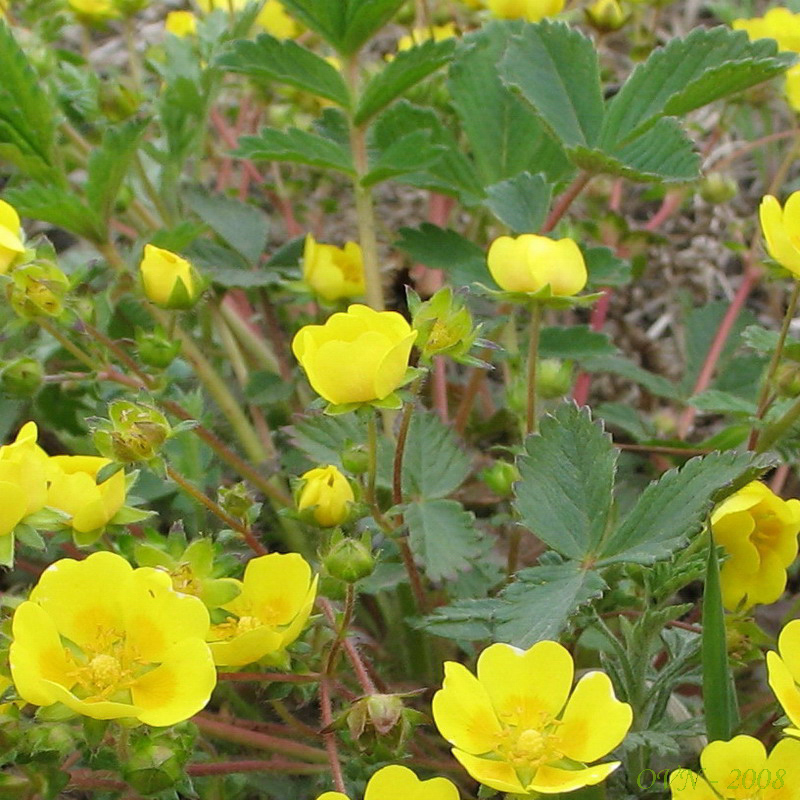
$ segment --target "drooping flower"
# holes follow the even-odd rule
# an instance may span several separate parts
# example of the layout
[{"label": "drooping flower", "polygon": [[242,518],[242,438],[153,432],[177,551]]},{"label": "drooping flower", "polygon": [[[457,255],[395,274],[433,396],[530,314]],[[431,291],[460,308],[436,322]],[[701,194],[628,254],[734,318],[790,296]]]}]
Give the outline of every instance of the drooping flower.
[{"label": "drooping flower", "polygon": [[360,245],[354,242],[347,242],[342,249],[334,245],[316,242],[312,234],[307,234],[303,254],[303,280],[311,290],[326,301],[330,302],[346,297],[356,297],[364,294],[365,282],[362,251]]},{"label": "drooping flower", "polygon": [[502,289],[513,292],[534,293],[549,285],[553,296],[572,296],[581,291],[587,283],[587,272],[583,256],[577,244],[570,238],[556,240],[533,234],[524,234],[517,237],[502,236],[494,240],[490,246],[487,257],[488,267],[493,278]]},{"label": "drooping flower", "polygon": [[21,697],[34,705],[49,706],[59,701],[77,713],[96,719],[133,718],[152,726],[168,726],[189,718],[205,706],[216,683],[216,672],[205,637],[209,627],[208,611],[199,599],[174,592],[168,574],[151,568],[133,569],[123,557],[109,552],[98,552],[81,561],[63,558],[46,569],[26,601],[17,608],[13,621],[13,639],[9,656],[12,678]]},{"label": "drooping flower", "polygon": [[165,31],[179,37],[184,37],[194,35],[196,31],[196,19],[194,15],[191,11],[170,11],[165,18]]},{"label": "drooping flower", "polygon": [[503,19],[524,19],[530,22],[537,22],[547,17],[560,13],[564,6],[564,0],[487,0],[488,8],[494,16]]},{"label": "drooping flower", "polygon": [[570,695],[574,672],[572,657],[564,647],[554,641],[540,641],[524,652],[507,644],[492,644],[479,655],[476,676],[460,663],[446,661],[443,687],[433,698],[433,717],[440,732],[453,746],[452,753],[474,779],[498,791],[522,795],[539,793],[556,794],[600,783],[618,767],[619,761],[586,766],[606,755],[621,743],[632,722],[631,706],[617,700],[608,676],[601,671],[592,671],[582,677]]},{"label": "drooping flower", "polygon": [[800,681],[800,620],[792,620],[784,626],[778,637],[778,652],[771,651],[767,653],[768,682],[794,728],[785,731],[795,736],[800,735],[800,689],[798,685]]},{"label": "drooping flower", "polygon": [[768,757],[764,745],[758,740],[750,736],[740,735],[726,741],[713,741],[704,748],[700,757],[702,775],[685,768],[680,768],[670,773],[669,781],[672,799],[677,800],[795,800],[798,795],[798,779],[800,775],[800,743],[789,738],[779,741]]},{"label": "drooping flower", "polygon": [[782,266],[791,272],[796,278],[800,278],[800,191],[791,194],[782,209],[778,200],[773,195],[768,195],[763,198],[759,210],[761,226],[769,255]]},{"label": "drooping flower", "polygon": [[33,422],[28,422],[20,430],[14,442],[0,447],[0,518],[0,535],[7,535],[27,516],[41,510],[45,504],[47,493],[47,467],[48,457],[37,444],[37,425]]},{"label": "drooping flower", "polygon": [[0,274],[5,274],[13,262],[25,249],[22,239],[22,233],[20,219],[15,209],[7,202],[0,200]]},{"label": "drooping flower", "polygon": [[163,308],[176,309],[187,309],[193,306],[202,292],[202,282],[190,262],[173,252],[147,244],[144,249],[143,259],[140,263],[140,272],[145,294],[152,303]]},{"label": "drooping flower", "polygon": [[798,550],[797,536],[800,531],[800,500],[794,499],[784,501],[762,483],[755,480],[727,498],[714,509],[711,516],[711,528],[715,541],[725,549],[729,556],[723,564],[720,575],[723,602],[726,608],[733,610],[743,603],[748,607],[757,603],[772,603],[780,597],[786,585],[786,569],[796,557]]},{"label": "drooping flower", "polygon": [[[455,785],[446,778],[437,777],[421,782],[412,770],[400,765],[390,765],[380,769],[372,775],[365,789],[364,800],[458,800],[459,794]],[[347,796],[339,792],[325,792],[316,800],[348,800]]]},{"label": "drooping flower", "polygon": [[332,527],[340,524],[346,520],[350,512],[350,506],[355,500],[352,488],[346,477],[333,465],[311,469],[301,476],[301,480],[305,482],[300,491],[297,502],[298,511],[309,510],[317,524],[323,527]]},{"label": "drooping flower", "polygon": [[209,640],[215,663],[221,666],[240,666],[265,659],[274,664],[284,664],[287,658],[285,650],[299,636],[306,624],[316,596],[318,577],[312,577],[310,565],[297,553],[271,554],[252,559],[246,566],[240,594],[221,607],[230,613],[228,620],[211,628]]},{"label": "drooping flower", "polygon": [[311,385],[317,393],[330,403],[337,404],[364,403],[383,400],[403,383],[406,375],[411,348],[417,335],[402,316],[395,312],[378,312],[364,305],[355,304],[348,307],[347,313],[335,313],[322,325],[306,325],[298,331],[292,343],[293,352],[305,371]]}]

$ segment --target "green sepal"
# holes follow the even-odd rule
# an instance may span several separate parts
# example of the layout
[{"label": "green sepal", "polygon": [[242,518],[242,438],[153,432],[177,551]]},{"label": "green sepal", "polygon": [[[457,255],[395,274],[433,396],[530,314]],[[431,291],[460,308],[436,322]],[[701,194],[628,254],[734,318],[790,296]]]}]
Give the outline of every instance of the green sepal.
[{"label": "green sepal", "polygon": [[73,529],[72,531],[74,544],[79,547],[89,547],[96,543],[101,537],[105,531],[105,527],[100,528],[85,532],[80,532]]},{"label": "green sepal", "polygon": [[402,408],[403,404],[402,398],[395,392],[394,392],[380,400],[372,401],[369,405],[376,409],[389,410],[398,410]]},{"label": "green sepal", "polygon": [[14,561],[14,557],[15,535],[13,531],[5,536],[0,536],[0,566],[13,567]]},{"label": "green sepal", "polygon": [[550,283],[535,292],[514,292],[492,289],[481,283],[476,282],[474,285],[482,294],[486,294],[501,302],[511,302],[529,305],[534,301],[544,306],[555,309],[562,309],[592,305],[604,294],[600,292],[574,296],[563,296],[553,295]]},{"label": "green sepal", "polygon": [[368,404],[360,403],[350,403],[340,404],[328,403],[324,409],[323,413],[330,416],[338,416],[356,411]]},{"label": "green sepal", "polygon": [[26,523],[23,522],[18,524],[14,530],[14,534],[21,544],[37,550],[43,550],[47,547],[44,540],[37,530]]},{"label": "green sepal", "polygon": [[111,478],[118,472],[124,468],[123,464],[119,462],[113,462],[112,462],[104,466],[98,472],[95,481],[98,486]]},{"label": "green sepal", "polygon": [[70,515],[58,509],[46,507],[27,516],[22,520],[22,524],[33,528],[47,530],[52,530],[58,527],[69,521]]},{"label": "green sepal", "polygon": [[205,605],[210,608],[218,608],[230,602],[241,593],[241,584],[236,580],[232,578],[221,578],[203,582],[200,598]]},{"label": "green sepal", "polygon": [[108,524],[111,525],[118,525],[123,526],[144,521],[154,515],[155,511],[140,509],[126,505],[121,508],[111,519]]},{"label": "green sepal", "polygon": [[76,718],[78,714],[59,701],[51,705],[38,708],[35,714],[35,720],[42,722],[58,722]]}]

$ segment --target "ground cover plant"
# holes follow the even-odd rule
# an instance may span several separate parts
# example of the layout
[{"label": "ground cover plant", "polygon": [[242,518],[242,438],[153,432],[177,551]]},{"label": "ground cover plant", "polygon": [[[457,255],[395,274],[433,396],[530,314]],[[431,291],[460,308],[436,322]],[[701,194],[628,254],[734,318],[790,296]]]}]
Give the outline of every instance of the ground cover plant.
[{"label": "ground cover plant", "polygon": [[530,797],[785,800],[800,797],[800,637],[797,554],[800,525],[800,343],[794,323],[800,292],[800,131],[800,14],[787,7],[598,0],[585,6],[550,0],[204,0],[195,5],[137,0],[8,0],[0,3],[0,440],[0,798],[287,798],[294,800],[444,800]]}]

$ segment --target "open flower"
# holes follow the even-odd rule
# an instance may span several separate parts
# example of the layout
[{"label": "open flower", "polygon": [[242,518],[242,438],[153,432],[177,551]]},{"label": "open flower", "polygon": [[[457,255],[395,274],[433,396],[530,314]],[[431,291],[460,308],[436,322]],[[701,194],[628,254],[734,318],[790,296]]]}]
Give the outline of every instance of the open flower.
[{"label": "open flower", "polygon": [[686,768],[679,768],[671,773],[669,779],[671,795],[674,800],[764,800],[795,800],[798,795],[798,780],[800,776],[800,742],[789,739],[779,741],[768,757],[764,745],[758,740],[750,736],[740,735],[726,741],[713,741],[704,748],[700,757],[702,776]]},{"label": "open flower", "polygon": [[776,40],[780,49],[789,51],[800,52],[800,14],[793,13],[786,7],[773,7],[762,17],[746,19],[740,18],[733,21],[732,26],[735,30],[744,30],[751,41],[767,38],[771,38]]},{"label": "open flower", "polygon": [[0,200],[0,274],[5,274],[12,263],[25,249],[21,236],[22,234],[20,220],[16,210],[7,202]]},{"label": "open flower", "polygon": [[478,658],[477,677],[458,662],[446,662],[443,687],[433,698],[433,716],[440,733],[453,745],[452,753],[474,779],[498,791],[524,795],[537,793],[556,794],[600,783],[618,767],[620,761],[585,766],[606,755],[621,743],[632,722],[632,707],[616,699],[609,677],[601,671],[592,671],[582,677],[570,696],[574,672],[572,657],[564,647],[554,641],[540,641],[525,652],[506,644],[494,644],[485,649]]},{"label": "open flower", "polygon": [[767,652],[768,682],[787,716],[795,728],[785,730],[792,735],[800,735],[800,689],[797,684],[800,683],[800,620],[792,620],[784,626],[778,638],[778,652]]},{"label": "open flower", "polygon": [[345,521],[349,515],[351,505],[355,500],[352,488],[346,477],[333,465],[311,469],[301,476],[301,480],[305,482],[300,491],[297,503],[298,511],[309,510],[317,524],[323,527],[333,527]]},{"label": "open flower", "polygon": [[[459,794],[455,785],[447,779],[439,777],[424,781],[420,781],[411,769],[398,765],[392,765],[381,768],[373,774],[367,784],[363,800],[458,800]],[[316,800],[348,800],[347,796],[339,792],[325,792]]]},{"label": "open flower", "polygon": [[795,277],[800,278],[800,191],[791,194],[782,209],[775,196],[768,195],[763,198],[759,210],[761,226],[769,255],[782,266],[791,272]]},{"label": "open flower", "polygon": [[178,37],[184,37],[194,35],[196,31],[196,19],[194,15],[191,11],[179,11],[170,11],[165,18],[165,30],[170,33]]},{"label": "open flower", "polygon": [[101,483],[97,484],[97,474],[106,466],[111,463],[110,459],[93,456],[55,456],[48,459],[50,484],[46,504],[71,515],[70,525],[77,533],[87,533],[100,530],[106,526],[124,504],[126,496],[126,484],[124,471],[120,470]]},{"label": "open flower", "polygon": [[46,568],[29,598],[18,607],[13,618],[13,639],[9,655],[12,678],[21,697],[34,705],[48,706],[60,701],[75,712],[96,719],[133,718],[153,726],[168,726],[189,718],[205,706],[216,683],[216,673],[205,637],[209,626],[209,614],[199,599],[174,592],[168,574],[151,568],[133,569],[123,557],[109,552],[98,552],[81,561],[63,559]]},{"label": "open flower", "polygon": [[729,609],[733,610],[743,602],[748,607],[757,603],[772,603],[780,597],[786,585],[786,569],[796,557],[798,550],[797,535],[800,530],[800,500],[794,499],[784,501],[762,483],[755,481],[748,484],[718,505],[711,514],[711,528],[715,541],[725,549],[729,556],[722,566],[720,577],[723,603]]},{"label": "open flower", "polygon": [[411,33],[403,36],[398,40],[396,48],[398,52],[401,52],[423,44],[428,41],[441,42],[459,35],[453,22],[448,22],[442,25],[435,25],[427,27],[414,28]]},{"label": "open flower", "polygon": [[364,403],[383,400],[404,382],[412,345],[417,335],[402,316],[395,312],[378,312],[364,305],[356,304],[349,306],[347,313],[335,313],[322,325],[306,325],[298,331],[292,343],[293,352],[305,371],[311,385],[317,393],[330,403],[337,404]]},{"label": "open flower", "polygon": [[517,237],[502,236],[494,240],[490,246],[487,258],[489,271],[496,282],[504,290],[513,292],[534,293],[549,285],[553,296],[572,296],[581,291],[587,283],[587,271],[582,253],[575,242],[568,238],[557,240],[533,234],[524,234]]},{"label": "open flower", "polygon": [[312,578],[310,565],[298,553],[270,554],[252,559],[246,567],[240,595],[221,607],[232,614],[226,622],[212,626],[209,636],[210,646],[216,664],[222,666],[241,666],[269,657],[270,663],[283,664],[286,660],[285,649],[300,635],[309,617],[316,594],[318,577]]},{"label": "open flower", "polygon": [[565,0],[487,0],[488,8],[494,16],[503,19],[524,19],[530,22],[538,22],[544,18],[558,14],[563,8]]},{"label": "open flower", "polygon": [[202,282],[190,262],[173,252],[147,244],[144,249],[144,255],[140,265],[140,271],[145,294],[152,303],[163,308],[176,309],[187,309],[194,305],[202,291]]},{"label": "open flower", "polygon": [[42,509],[47,498],[47,469],[48,457],[37,445],[37,425],[33,422],[28,422],[20,430],[14,443],[0,447],[0,526],[0,535],[5,535],[11,532],[23,518]]},{"label": "open flower", "polygon": [[365,290],[365,283],[362,250],[356,242],[347,242],[343,249],[330,244],[318,243],[311,234],[307,234],[303,254],[303,279],[310,289],[323,299],[330,302],[346,297],[353,297],[363,295]]}]

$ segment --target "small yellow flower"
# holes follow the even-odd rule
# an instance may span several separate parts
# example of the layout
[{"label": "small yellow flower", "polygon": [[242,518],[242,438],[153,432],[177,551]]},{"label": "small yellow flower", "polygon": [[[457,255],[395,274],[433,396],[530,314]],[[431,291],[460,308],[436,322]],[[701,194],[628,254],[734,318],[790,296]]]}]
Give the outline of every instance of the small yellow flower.
[{"label": "small yellow flower", "polygon": [[431,40],[435,42],[443,41],[458,36],[454,23],[450,22],[442,25],[414,29],[411,34],[404,35],[397,41],[397,51],[400,52],[422,44],[427,41]]},{"label": "small yellow flower", "polygon": [[126,484],[124,471],[120,470],[100,484],[96,482],[97,475],[103,467],[111,463],[109,459],[93,456],[54,456],[49,459],[49,487],[46,504],[71,515],[70,526],[79,533],[87,533],[104,528],[124,504],[126,496]]},{"label": "small yellow flower", "polygon": [[318,576],[312,578],[310,565],[298,553],[270,554],[252,559],[246,566],[240,595],[221,607],[232,614],[224,623],[212,626],[209,636],[210,647],[216,664],[222,666],[241,666],[267,658],[272,663],[280,664],[286,661],[285,649],[299,636],[306,624],[316,596]]},{"label": "small yellow flower", "polygon": [[20,219],[15,209],[5,201],[0,200],[0,274],[5,274],[18,256],[26,250],[22,240],[22,233]]},{"label": "small yellow flower", "polygon": [[474,779],[498,791],[516,795],[557,794],[600,783],[618,767],[620,761],[585,766],[607,754],[621,743],[632,722],[632,707],[616,699],[611,682],[605,673],[593,670],[582,677],[570,695],[574,672],[573,658],[564,647],[554,641],[540,641],[525,652],[506,644],[494,644],[485,649],[478,658],[477,677],[459,662],[446,662],[443,687],[433,697],[433,717],[440,732],[453,746],[452,753]]},{"label": "small yellow flower", "polygon": [[152,303],[163,308],[176,309],[187,309],[194,305],[202,291],[199,278],[190,262],[171,251],[147,244],[144,249],[144,255],[140,265],[140,271],[146,296]]},{"label": "small yellow flower", "polygon": [[517,237],[502,236],[494,240],[490,246],[487,257],[489,270],[497,284],[506,291],[519,292],[537,292],[549,284],[553,295],[572,296],[581,291],[586,284],[588,277],[583,255],[575,242],[569,238],[557,240],[533,234],[524,234]]},{"label": "small yellow flower", "polygon": [[406,375],[411,348],[417,335],[402,316],[395,312],[378,312],[364,305],[355,304],[348,307],[347,313],[335,313],[322,325],[307,325],[299,330],[292,343],[293,353],[305,371],[311,385],[317,393],[330,403],[337,404],[364,403],[384,399],[402,384]]},{"label": "small yellow flower", "polygon": [[268,0],[254,21],[268,33],[280,39],[293,38],[299,34],[301,29],[299,24],[288,14],[279,0]]},{"label": "small yellow flower", "polygon": [[[373,774],[367,784],[363,800],[458,800],[459,794],[455,785],[447,779],[439,777],[421,782],[410,769],[399,765],[392,765],[381,768]],[[325,792],[316,800],[348,800],[347,796],[339,792]]]},{"label": "small yellow flower", "polygon": [[36,443],[37,437],[37,425],[29,421],[21,429],[14,443],[0,447],[0,529],[0,535],[8,535],[23,518],[42,509],[47,498],[47,456]]},{"label": "small yellow flower", "polygon": [[564,6],[564,0],[488,0],[487,4],[489,9],[494,16],[503,19],[524,19],[530,22],[537,22],[547,17],[560,13]]},{"label": "small yellow flower", "polygon": [[106,20],[118,16],[118,12],[112,0],[67,0],[71,9],[80,20],[94,22]]},{"label": "small yellow flower", "polygon": [[784,92],[788,103],[795,112],[800,112],[800,64],[792,67],[785,73],[785,77]]},{"label": "small yellow flower", "polygon": [[800,742],[789,739],[780,740],[768,757],[763,744],[751,736],[739,735],[727,741],[713,741],[704,748],[700,757],[702,776],[688,769],[680,768],[671,772],[669,780],[672,800],[771,800],[794,800],[798,795],[798,779],[800,775]]},{"label": "small yellow flower", "polygon": [[305,482],[300,492],[297,504],[298,511],[310,510],[317,523],[323,527],[332,527],[340,524],[346,520],[350,511],[350,506],[355,500],[352,488],[345,476],[334,466],[329,466],[315,468],[304,473],[300,478]]},{"label": "small yellow flower", "polygon": [[725,549],[729,556],[722,566],[720,576],[723,604],[732,611],[742,603],[747,607],[757,603],[772,603],[780,597],[786,585],[786,569],[796,557],[798,550],[797,535],[800,530],[800,500],[794,499],[785,502],[762,483],[755,481],[748,484],[718,505],[711,514],[711,528],[715,541]]},{"label": "small yellow flower", "polygon": [[191,11],[170,11],[165,18],[165,30],[174,35],[180,37],[184,37],[194,35],[196,31],[196,19],[194,15]]},{"label": "small yellow flower", "polygon": [[797,684],[800,683],[800,620],[792,620],[784,626],[778,637],[778,652],[767,652],[768,682],[784,711],[794,727],[786,729],[786,733],[796,736],[800,735],[800,690]]},{"label": "small yellow flower", "polygon": [[751,41],[766,38],[771,38],[776,40],[780,49],[789,51],[800,52],[800,14],[793,13],[786,7],[776,7],[769,10],[763,17],[747,19],[741,18],[733,21],[732,26],[735,30],[744,30]]},{"label": "small yellow flower", "polygon": [[769,255],[796,277],[800,279],[800,192],[793,192],[782,209],[775,196],[768,195],[763,198],[759,210],[760,221]]},{"label": "small yellow flower", "polygon": [[330,302],[346,297],[353,297],[363,295],[365,290],[365,283],[362,250],[356,242],[347,242],[342,249],[330,244],[318,243],[311,234],[307,234],[303,254],[303,279],[312,290],[323,299]]},{"label": "small yellow flower", "polygon": [[81,561],[62,559],[46,569],[29,598],[18,607],[13,618],[13,639],[9,656],[12,678],[20,696],[33,705],[49,706],[59,701],[77,713],[96,719],[133,718],[152,726],[172,725],[189,718],[205,706],[216,683],[216,672],[205,637],[209,626],[208,611],[199,599],[174,592],[166,572],[150,568],[133,569],[120,555],[100,551]]}]

